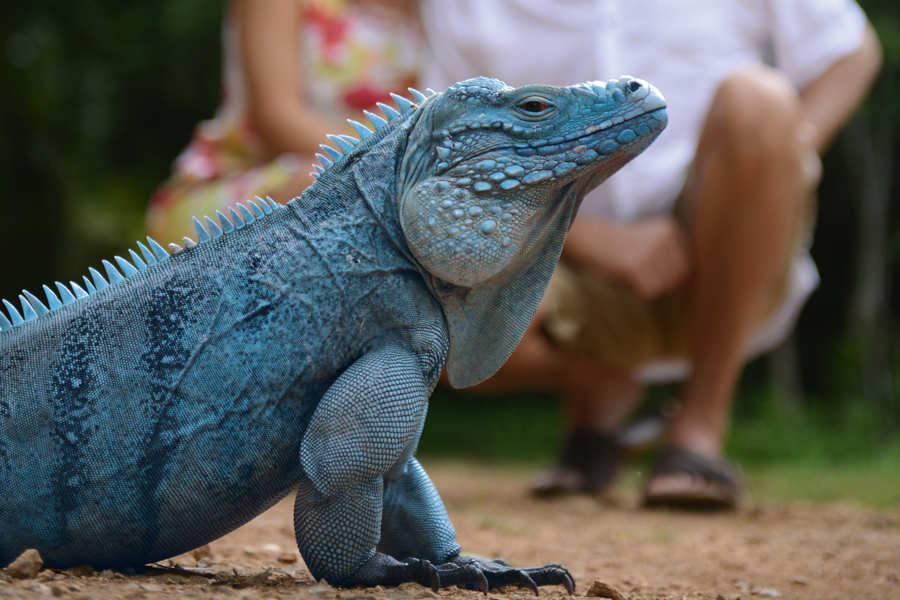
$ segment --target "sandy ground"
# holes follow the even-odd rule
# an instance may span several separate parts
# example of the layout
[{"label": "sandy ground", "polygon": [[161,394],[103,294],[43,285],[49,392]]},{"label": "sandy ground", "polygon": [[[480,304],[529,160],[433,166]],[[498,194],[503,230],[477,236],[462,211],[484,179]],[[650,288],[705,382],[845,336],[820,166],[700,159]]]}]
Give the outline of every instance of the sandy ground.
[{"label": "sandy ground", "polygon": [[[633,493],[619,492],[613,499],[569,498],[553,502],[532,500],[524,492],[530,473],[517,469],[489,469],[449,463],[426,464],[444,499],[466,552],[501,557],[518,566],[560,562],[569,567],[577,581],[576,596],[587,596],[594,581],[605,583],[627,600],[791,598],[804,599],[900,599],[900,509],[876,511],[849,504],[822,506],[779,504],[752,499],[734,514],[703,515],[639,510]],[[409,583],[396,589],[335,589],[313,581],[296,551],[291,526],[291,501],[286,500],[244,527],[202,549],[167,562],[203,573],[186,575],[161,572],[131,575],[80,568],[59,572],[45,569],[30,579],[15,579],[0,570],[0,597],[97,599],[218,598],[257,600],[291,598],[358,600],[453,598],[481,599],[480,593],[452,588],[435,592]],[[525,590],[507,589],[489,593],[490,600],[533,597]],[[551,587],[540,590],[543,598],[564,598],[564,588]]]}]

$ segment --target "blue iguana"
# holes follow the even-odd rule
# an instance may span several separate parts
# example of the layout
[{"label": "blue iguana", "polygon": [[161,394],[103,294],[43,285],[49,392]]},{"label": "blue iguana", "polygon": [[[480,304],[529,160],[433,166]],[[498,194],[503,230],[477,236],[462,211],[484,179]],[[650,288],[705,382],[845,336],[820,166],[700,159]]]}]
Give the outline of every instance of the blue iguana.
[{"label": "blue iguana", "polygon": [[0,325],[0,566],[28,548],[37,548],[49,567],[89,564],[106,569],[133,566],[183,553],[237,528],[295,489],[294,524],[298,547],[312,575],[336,585],[419,583],[435,586],[563,585],[575,589],[570,573],[558,564],[518,570],[503,562],[463,556],[438,493],[414,456],[430,396],[446,363],[450,384],[467,387],[486,379],[508,358],[536,310],[582,196],[646,147],[667,124],[663,97],[646,82],[625,77],[564,87],[531,85],[516,89],[492,79],[478,78],[459,83],[442,93],[410,91],[414,100],[395,95],[397,109],[381,104],[385,118],[369,112],[373,129],[351,120],[360,137],[329,136],[336,148],[324,144],[316,182],[285,206],[259,199],[195,223],[198,238],[167,250],[151,239],[95,270],[80,283],[44,285],[46,303],[26,290],[19,297],[21,310],[5,299]]}]

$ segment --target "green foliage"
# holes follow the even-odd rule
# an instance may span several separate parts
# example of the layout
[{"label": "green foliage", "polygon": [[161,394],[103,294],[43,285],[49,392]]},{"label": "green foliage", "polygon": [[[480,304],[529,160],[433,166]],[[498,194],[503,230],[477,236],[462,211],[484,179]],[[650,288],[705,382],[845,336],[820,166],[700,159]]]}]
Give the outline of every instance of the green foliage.
[{"label": "green foliage", "polygon": [[428,417],[419,447],[419,453],[423,455],[462,457],[480,461],[517,462],[533,462],[549,460],[559,443],[563,429],[562,415],[557,400],[551,396],[519,394],[474,395],[442,387],[437,390],[430,402]]},{"label": "green foliage", "polygon": [[211,114],[216,104],[219,78],[219,34],[223,5],[220,0],[167,1],[132,3],[98,0],[59,2],[40,0],[28,3],[7,3],[0,25],[0,85],[4,91],[0,106],[0,191],[5,200],[0,208],[0,222],[12,225],[0,241],[0,249],[8,258],[0,291],[6,297],[27,286],[33,289],[51,278],[74,278],[103,256],[119,251],[142,231],[142,213],[153,188],[166,177],[172,160],[189,138],[194,124]]}]

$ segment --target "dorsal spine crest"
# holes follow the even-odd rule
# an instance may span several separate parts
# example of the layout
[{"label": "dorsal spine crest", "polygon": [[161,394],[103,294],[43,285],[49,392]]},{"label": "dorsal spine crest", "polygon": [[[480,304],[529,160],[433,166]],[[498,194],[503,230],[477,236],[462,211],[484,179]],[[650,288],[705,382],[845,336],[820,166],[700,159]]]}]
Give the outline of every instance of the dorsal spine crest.
[{"label": "dorsal spine crest", "polygon": [[[18,297],[22,308],[22,314],[9,300],[1,299],[7,313],[0,309],[0,332],[8,330],[109,288],[165,261],[173,254],[181,253],[251,224],[283,207],[270,197],[258,198],[228,208],[228,217],[221,211],[215,211],[218,222],[209,216],[203,216],[203,220],[195,216],[192,220],[197,234],[197,242],[188,237],[183,237],[184,248],[173,242],[169,244],[169,251],[151,237],[136,242],[139,252],[128,248],[130,260],[118,255],[113,257],[114,263],[105,259],[101,261],[107,277],[93,266],[88,268],[90,278],[86,275],[82,277],[84,287],[70,279],[68,286],[58,280],[54,282],[58,295],[46,284],[42,286],[49,306],[25,289]],[[316,153],[321,165],[314,165],[313,177],[318,177],[324,174],[348,153],[356,149],[358,145],[388,128],[390,124],[411,114],[420,104],[436,93],[428,88],[427,94],[409,87],[409,91],[415,102],[396,94],[390,94],[398,108],[382,103],[377,103],[385,118],[368,111],[363,112],[371,123],[372,128],[352,119],[346,119],[360,137],[328,134],[328,138],[338,149],[326,144],[320,144],[327,155]]]}]

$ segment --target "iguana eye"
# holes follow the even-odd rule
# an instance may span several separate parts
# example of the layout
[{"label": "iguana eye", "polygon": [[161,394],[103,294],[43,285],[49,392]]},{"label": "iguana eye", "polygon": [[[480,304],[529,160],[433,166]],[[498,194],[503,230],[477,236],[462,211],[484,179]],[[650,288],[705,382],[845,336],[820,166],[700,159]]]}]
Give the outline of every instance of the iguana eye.
[{"label": "iguana eye", "polygon": [[555,111],[555,107],[548,99],[538,96],[529,96],[518,102],[515,107],[520,116],[528,120],[540,120],[548,117]]},{"label": "iguana eye", "polygon": [[519,108],[527,112],[533,113],[537,113],[542,112],[550,107],[546,103],[536,100],[531,100],[518,104]]}]

